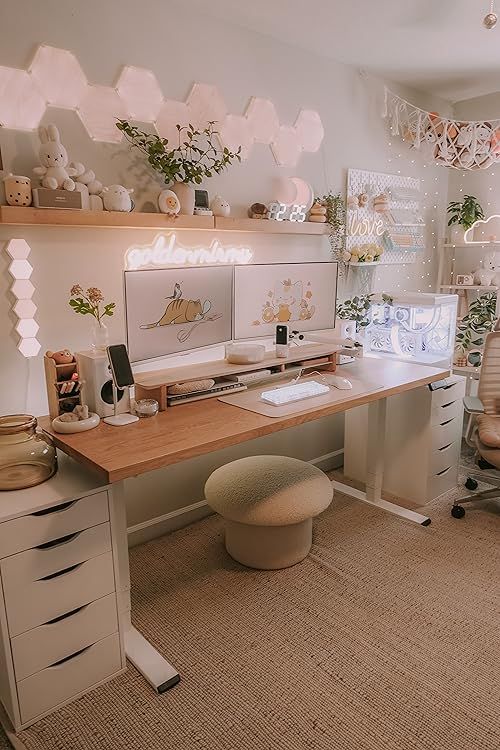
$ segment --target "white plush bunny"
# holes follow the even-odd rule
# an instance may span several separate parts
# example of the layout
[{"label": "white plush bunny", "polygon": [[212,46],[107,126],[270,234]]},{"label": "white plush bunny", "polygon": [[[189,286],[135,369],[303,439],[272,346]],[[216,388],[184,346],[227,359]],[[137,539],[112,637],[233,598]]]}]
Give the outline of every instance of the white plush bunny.
[{"label": "white plush bunny", "polygon": [[40,126],[38,131],[41,144],[39,152],[39,156],[42,166],[34,168],[34,173],[41,178],[41,186],[51,189],[61,188],[70,191],[75,190],[75,183],[72,177],[82,174],[84,170],[83,165],[77,163],[72,167],[67,167],[68,163],[68,156],[66,151],[60,140],[59,131],[55,125],[50,124],[46,127]]},{"label": "white plush bunny", "polygon": [[113,211],[130,212],[133,208],[133,203],[130,195],[135,191],[132,189],[128,189],[120,185],[113,185],[103,188],[101,195],[104,205],[104,209],[107,211]]}]

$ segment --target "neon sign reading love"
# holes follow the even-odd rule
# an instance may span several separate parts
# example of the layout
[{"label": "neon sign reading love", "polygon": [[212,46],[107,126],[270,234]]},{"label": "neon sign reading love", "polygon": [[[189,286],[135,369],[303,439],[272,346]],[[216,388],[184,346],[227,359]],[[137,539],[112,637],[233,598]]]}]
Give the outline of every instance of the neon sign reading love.
[{"label": "neon sign reading love", "polygon": [[208,247],[186,248],[177,243],[176,234],[171,234],[167,236],[161,234],[156,236],[151,245],[133,246],[128,249],[125,255],[125,265],[127,270],[135,270],[174,265],[205,265],[228,264],[247,264],[252,260],[253,254],[249,248],[243,247],[224,247],[216,238]]},{"label": "neon sign reading love", "polygon": [[378,218],[370,219],[364,218],[362,219],[352,216],[349,220],[348,234],[352,236],[381,236],[384,231],[384,225],[383,220]]}]

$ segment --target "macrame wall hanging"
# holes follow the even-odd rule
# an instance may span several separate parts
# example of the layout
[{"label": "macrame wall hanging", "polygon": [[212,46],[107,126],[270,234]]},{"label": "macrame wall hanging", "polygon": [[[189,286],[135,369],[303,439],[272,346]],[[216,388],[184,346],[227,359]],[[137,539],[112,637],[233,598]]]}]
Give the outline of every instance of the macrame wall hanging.
[{"label": "macrame wall hanging", "polygon": [[421,151],[424,157],[448,167],[465,170],[487,169],[493,164],[500,162],[500,119],[483,121],[466,121],[441,117],[438,113],[426,111],[412,104],[385,88],[385,99],[384,116],[387,120],[392,135],[399,136],[413,148]]}]

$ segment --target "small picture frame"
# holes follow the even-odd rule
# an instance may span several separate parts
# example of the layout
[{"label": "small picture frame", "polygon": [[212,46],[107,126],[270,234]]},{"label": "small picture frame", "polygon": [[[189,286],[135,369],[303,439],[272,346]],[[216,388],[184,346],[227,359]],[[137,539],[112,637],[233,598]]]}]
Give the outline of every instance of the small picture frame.
[{"label": "small picture frame", "polygon": [[474,278],[472,274],[457,274],[455,280],[456,286],[472,286],[474,283]]}]

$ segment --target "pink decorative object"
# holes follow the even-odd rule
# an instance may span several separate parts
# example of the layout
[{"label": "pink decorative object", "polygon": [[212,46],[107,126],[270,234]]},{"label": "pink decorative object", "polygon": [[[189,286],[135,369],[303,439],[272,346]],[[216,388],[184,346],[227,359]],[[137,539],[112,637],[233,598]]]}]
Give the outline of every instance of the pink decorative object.
[{"label": "pink decorative object", "polygon": [[272,101],[256,97],[252,97],[246,111],[245,115],[249,123],[250,130],[255,141],[267,145],[271,143],[277,134],[280,126],[279,119],[276,110]]},{"label": "pink decorative object", "polygon": [[276,161],[279,166],[296,166],[301,153],[301,148],[295,128],[281,125],[275,140],[271,144],[271,149]]},{"label": "pink decorative object", "polygon": [[178,124],[182,126],[189,124],[189,113],[187,105],[183,102],[167,99],[161,107],[155,124],[155,128],[160,136],[167,139],[170,144],[177,146],[178,142],[178,132],[176,126]]},{"label": "pink decorative object", "polygon": [[222,95],[216,86],[202,83],[195,83],[190,92],[187,99],[187,103],[189,110],[189,121],[198,128],[205,128],[209,121],[215,121],[222,124],[227,113],[227,108]]},{"label": "pink decorative object", "polygon": [[123,101],[130,118],[143,122],[154,122],[157,118],[164,99],[156,77],[151,71],[131,66],[125,66],[120,75],[117,85],[117,90]]},{"label": "pink decorative object", "polygon": [[324,130],[320,116],[317,111],[301,109],[295,123],[295,127],[302,150],[309,152],[318,152],[324,137]]},{"label": "pink decorative object", "polygon": [[253,145],[253,140],[248,121],[244,116],[234,115],[227,115],[223,123],[219,128],[221,144],[235,153],[241,145],[241,155],[242,159],[247,159]]},{"label": "pink decorative object", "polygon": [[45,101],[36,87],[31,77],[26,71],[0,66],[0,125],[7,128],[25,130],[32,130],[37,127],[45,110]]},{"label": "pink decorative object", "polygon": [[77,111],[90,137],[98,141],[117,143],[122,140],[122,133],[116,127],[116,119],[124,119],[126,115],[124,103],[116,90],[110,87],[95,85],[97,86],[88,86],[87,91],[82,100]]},{"label": "pink decorative object", "polygon": [[45,45],[41,45],[36,52],[30,68],[32,78],[47,104],[63,108],[74,109],[78,106],[86,91],[87,85],[87,80],[75,55],[69,51]]}]

